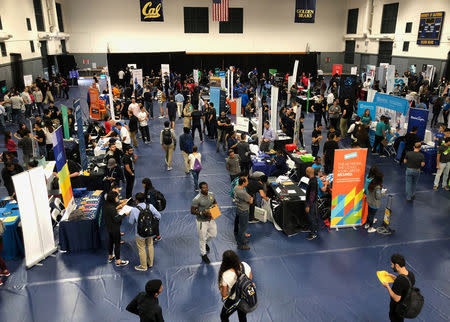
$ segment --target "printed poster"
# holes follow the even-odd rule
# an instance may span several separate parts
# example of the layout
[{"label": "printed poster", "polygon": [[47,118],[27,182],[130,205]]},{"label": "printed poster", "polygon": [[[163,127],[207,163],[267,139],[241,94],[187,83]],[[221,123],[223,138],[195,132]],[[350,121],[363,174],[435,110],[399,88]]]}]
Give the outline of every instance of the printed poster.
[{"label": "printed poster", "polygon": [[361,225],[361,221],[363,212],[363,202],[367,149],[340,149],[335,151],[333,178],[332,200],[331,213],[331,228],[352,227]]}]

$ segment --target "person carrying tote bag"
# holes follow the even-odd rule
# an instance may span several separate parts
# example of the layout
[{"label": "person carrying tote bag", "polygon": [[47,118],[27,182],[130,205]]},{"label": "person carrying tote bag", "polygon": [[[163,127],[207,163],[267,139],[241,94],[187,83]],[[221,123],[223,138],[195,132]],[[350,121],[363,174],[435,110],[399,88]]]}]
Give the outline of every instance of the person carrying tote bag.
[{"label": "person carrying tote bag", "polygon": [[189,155],[189,159],[190,171],[193,177],[194,183],[194,187],[195,191],[199,191],[198,180],[200,171],[202,170],[201,158],[201,154],[198,152],[198,148],[195,144],[192,149],[194,151]]}]

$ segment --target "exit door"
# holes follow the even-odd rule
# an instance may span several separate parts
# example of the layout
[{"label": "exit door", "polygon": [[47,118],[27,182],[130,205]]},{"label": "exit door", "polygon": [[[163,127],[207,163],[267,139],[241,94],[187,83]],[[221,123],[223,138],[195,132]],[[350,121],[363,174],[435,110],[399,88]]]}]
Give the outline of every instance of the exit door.
[{"label": "exit door", "polygon": [[11,62],[11,68],[12,76],[14,87],[15,89],[20,91],[23,90],[24,86],[23,73],[23,63],[22,59],[21,54],[12,53],[10,54]]}]

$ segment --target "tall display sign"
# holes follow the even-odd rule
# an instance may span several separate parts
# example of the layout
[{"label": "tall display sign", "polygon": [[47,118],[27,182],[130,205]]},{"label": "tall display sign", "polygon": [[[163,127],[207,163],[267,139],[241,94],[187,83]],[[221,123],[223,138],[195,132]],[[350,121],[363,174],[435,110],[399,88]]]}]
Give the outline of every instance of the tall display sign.
[{"label": "tall display sign", "polygon": [[75,116],[77,124],[77,135],[79,143],[80,156],[81,164],[83,170],[86,170],[88,166],[88,161],[86,153],[83,124],[82,113],[81,107],[79,98],[74,102],[73,107],[75,112]]},{"label": "tall display sign", "polygon": [[198,69],[193,69],[193,75],[194,83],[197,84],[199,83],[199,74]]},{"label": "tall display sign", "polygon": [[261,98],[258,96],[257,95],[256,102],[258,115],[257,132],[258,138],[261,139],[263,134],[263,110],[261,104]]},{"label": "tall display sign", "polygon": [[115,120],[115,115],[112,90],[112,86],[110,76],[108,76],[106,77],[107,81],[108,91],[109,100],[110,104],[109,103],[110,109],[111,120]]},{"label": "tall display sign", "polygon": [[68,140],[70,137],[69,127],[68,114],[67,106],[61,105],[61,110],[63,123],[64,135],[64,139]]},{"label": "tall display sign", "polygon": [[90,110],[89,109],[91,119],[97,119],[97,120],[101,119],[100,106],[99,97],[99,93],[98,89],[94,87],[90,87],[89,90]]},{"label": "tall display sign", "polygon": [[421,141],[423,141],[425,136],[426,128],[428,119],[429,111],[424,109],[420,109],[412,108],[409,111],[408,130],[407,128],[408,133],[415,125],[418,129],[417,135]]},{"label": "tall display sign", "polygon": [[331,228],[336,228],[353,227],[361,225],[363,209],[363,202],[367,149],[340,149],[335,151],[333,175],[332,203],[331,210]]},{"label": "tall display sign", "polygon": [[62,130],[61,126],[52,133],[53,148],[56,164],[56,169],[58,174],[60,189],[62,194],[64,205],[67,211],[71,212],[75,205],[73,195],[70,178],[70,175],[66,158],[65,151],[63,143]]},{"label": "tall display sign", "polygon": [[271,107],[271,127],[275,132],[275,134],[278,127],[277,126],[278,104],[278,94],[279,88],[272,85],[271,90],[271,104],[270,109]]},{"label": "tall display sign", "polygon": [[293,142],[298,146],[300,142],[299,143],[300,125],[300,118],[302,111],[302,105],[300,104],[298,108],[297,107],[295,123],[294,134]]},{"label": "tall display sign", "polygon": [[137,85],[141,85],[139,86],[143,87],[143,73],[142,69],[133,69],[132,72],[133,80],[134,90],[138,89],[137,88]]},{"label": "tall display sign", "polygon": [[167,73],[167,76],[171,77],[170,76],[170,65],[168,64],[161,64],[161,76],[164,77]]},{"label": "tall display sign", "polygon": [[314,23],[315,21],[316,7],[316,0],[296,0],[295,17],[295,23]]},{"label": "tall display sign", "polygon": [[[393,92],[393,81],[392,81],[395,77],[395,65],[389,65],[387,69],[386,70],[386,76],[387,82],[388,82],[390,86],[386,88],[386,91],[388,94]],[[383,83],[382,85],[384,85]]]}]

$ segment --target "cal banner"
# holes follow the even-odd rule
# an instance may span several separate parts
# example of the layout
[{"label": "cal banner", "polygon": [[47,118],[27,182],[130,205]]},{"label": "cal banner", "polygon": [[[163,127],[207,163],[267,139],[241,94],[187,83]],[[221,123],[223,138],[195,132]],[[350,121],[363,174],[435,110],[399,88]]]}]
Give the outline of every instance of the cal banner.
[{"label": "cal banner", "polygon": [[417,135],[421,141],[423,141],[425,136],[426,128],[428,119],[429,111],[424,109],[420,109],[412,108],[409,110],[409,114],[408,127],[407,131],[410,132],[413,127],[416,126],[418,130]]},{"label": "cal banner", "polygon": [[296,0],[295,19],[295,23],[314,23],[315,21],[316,7],[316,0]]},{"label": "cal banner", "polygon": [[66,158],[64,146],[63,142],[62,127],[57,128],[52,134],[53,147],[56,164],[56,168],[59,180],[60,189],[62,194],[64,205],[67,211],[71,211],[73,209],[74,203],[73,195],[70,178],[70,175]]},{"label": "cal banner", "polygon": [[79,143],[80,156],[82,169],[86,170],[88,166],[88,161],[86,153],[83,124],[82,112],[79,98],[74,102],[73,107],[75,112],[75,116],[77,124],[77,135]]},{"label": "cal banner", "polygon": [[367,153],[367,149],[340,149],[335,151],[333,178],[332,200],[331,213],[331,228],[352,227],[361,225],[363,209],[364,179]]},{"label": "cal banner", "polygon": [[162,0],[150,0],[152,1],[144,0],[140,0],[141,21],[150,22],[159,21],[157,22],[162,22],[164,21]]}]

